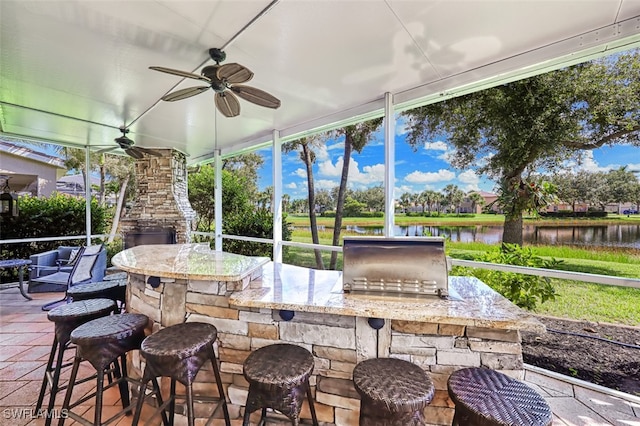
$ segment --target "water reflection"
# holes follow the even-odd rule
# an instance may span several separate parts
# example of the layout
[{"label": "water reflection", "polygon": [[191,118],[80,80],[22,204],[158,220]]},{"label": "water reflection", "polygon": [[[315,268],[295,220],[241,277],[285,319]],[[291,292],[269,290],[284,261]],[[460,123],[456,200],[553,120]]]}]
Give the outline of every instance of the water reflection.
[{"label": "water reflection", "polygon": [[[617,225],[587,226],[562,226],[532,225],[524,225],[523,232],[524,242],[529,244],[603,246],[636,248],[640,249],[640,224],[636,225],[621,224]],[[395,225],[394,236],[441,236],[456,242],[480,242],[490,244],[499,244],[502,240],[503,227],[482,225],[468,226],[429,226],[417,225],[399,226]],[[365,235],[383,235],[383,226],[347,226],[346,230],[350,233]]]}]

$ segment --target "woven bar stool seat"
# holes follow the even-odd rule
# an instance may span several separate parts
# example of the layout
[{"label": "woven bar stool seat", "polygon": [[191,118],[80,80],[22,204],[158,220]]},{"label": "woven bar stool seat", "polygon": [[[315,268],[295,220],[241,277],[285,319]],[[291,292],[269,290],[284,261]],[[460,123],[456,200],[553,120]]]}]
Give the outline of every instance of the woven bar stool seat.
[{"label": "woven bar stool seat", "polygon": [[435,390],[432,380],[422,368],[410,362],[393,358],[377,358],[363,361],[357,364],[353,372],[353,380],[355,388],[361,396],[360,414],[359,425],[364,426],[392,426],[425,425],[423,411],[433,398]]},{"label": "woven bar stool seat", "polygon": [[126,297],[126,280],[105,280],[105,281],[82,284],[73,286],[68,289],[67,294],[73,301],[82,300],[87,300],[97,298],[105,298],[113,300],[115,302],[123,309]]},{"label": "woven bar stool seat", "polygon": [[[176,395],[176,381],[186,386],[186,393],[184,397],[186,401],[187,419],[189,426],[194,426],[194,408],[193,383],[199,370],[207,361],[211,362],[217,384],[218,396],[210,400],[217,403],[209,419],[215,415],[218,409],[222,407],[226,426],[231,425],[225,394],[213,345],[217,338],[217,329],[209,323],[189,322],[167,327],[147,337],[141,344],[141,353],[146,362],[144,373],[139,389],[138,400],[132,426],[137,426],[144,401],[148,396],[155,395],[159,406],[155,413],[149,419],[153,417],[159,412],[162,416],[163,422],[167,424],[166,410],[168,406],[170,424],[173,424],[176,398],[184,398]],[[163,402],[159,389],[156,378],[162,376],[171,378],[170,398]],[[151,381],[154,389],[152,393],[146,394],[146,384]],[[205,400],[200,395],[198,399]]]},{"label": "woven bar stool seat", "polygon": [[542,396],[525,384],[502,373],[486,368],[466,368],[453,372],[448,381],[448,392],[455,405],[454,425],[467,426],[547,426],[552,424],[552,411]]},{"label": "woven bar stool seat", "polygon": [[105,281],[116,280],[127,280],[127,276],[128,276],[127,272],[115,272],[117,273],[108,274],[103,277],[104,282]]},{"label": "woven bar stool seat", "polygon": [[244,415],[243,426],[249,426],[250,413],[262,408],[261,422],[265,419],[267,408],[275,409],[290,419],[293,425],[299,425],[299,417],[303,402],[306,394],[314,426],[318,424],[309,382],[314,366],[314,359],[312,354],[304,348],[290,344],[273,344],[259,349],[251,353],[244,362],[243,371],[245,377],[249,383],[249,388]]},{"label": "woven bar stool seat", "polygon": [[[128,383],[131,379],[127,376],[126,363],[126,353],[131,350],[138,349],[145,336],[145,330],[149,320],[147,316],[140,314],[124,313],[95,319],[80,326],[71,332],[70,341],[76,345],[76,354],[62,410],[67,412],[69,418],[84,424],[97,426],[110,423],[116,418],[129,413],[133,408],[130,403]],[[83,397],[71,404],[71,399],[79,368],[81,362],[86,360],[96,369],[96,390],[89,395]],[[123,409],[102,423],[102,398],[104,389],[118,385]],[[95,415],[92,422],[86,420],[72,410],[77,406],[95,397]],[[104,375],[113,373],[117,380],[104,387]],[[65,419],[64,415],[59,422],[59,426],[63,426]]]},{"label": "woven bar stool seat", "polygon": [[[47,318],[55,324],[54,338],[44,375],[38,400],[34,411],[38,413],[42,406],[47,388],[51,389],[46,413],[51,413],[53,408],[57,393],[67,388],[67,386],[58,386],[62,368],[72,365],[72,362],[64,363],[64,351],[70,347],[70,337],[73,330],[83,324],[94,319],[109,315],[116,310],[116,304],[110,299],[93,299],[91,300],[74,302],[56,307],[48,312]],[[45,418],[45,425],[50,426],[53,417],[48,414]]]}]

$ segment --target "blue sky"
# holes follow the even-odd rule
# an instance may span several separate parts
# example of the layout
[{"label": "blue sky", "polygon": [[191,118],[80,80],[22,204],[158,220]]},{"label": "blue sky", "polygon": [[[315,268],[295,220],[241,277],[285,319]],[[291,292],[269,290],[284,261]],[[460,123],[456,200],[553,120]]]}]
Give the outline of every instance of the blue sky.
[{"label": "blue sky", "polygon": [[[406,135],[406,126],[399,120],[396,130],[395,175],[395,196],[399,197],[404,192],[417,193],[429,189],[439,191],[451,183],[465,191],[474,190],[494,192],[495,183],[475,174],[473,170],[458,170],[453,168],[447,160],[447,156],[452,152],[445,139],[437,139],[427,142],[415,152],[405,141]],[[353,189],[361,189],[382,184],[384,177],[384,154],[383,135],[380,130],[360,154],[353,152],[349,175],[349,187]],[[631,170],[640,170],[640,148],[625,146],[620,146],[612,148],[606,147],[586,153],[582,164],[567,164],[567,170],[607,171],[626,165]],[[314,165],[314,179],[316,189],[330,189],[339,185],[344,145],[341,140],[334,140],[329,142],[317,152],[317,159]],[[283,155],[283,191],[290,195],[291,199],[307,198],[306,171],[296,152]],[[271,148],[258,151],[266,160],[259,177],[259,186],[261,190],[272,184],[271,167]]]},{"label": "blue sky", "polygon": [[[455,170],[447,160],[447,156],[451,153],[451,149],[443,138],[430,141],[414,152],[406,142],[406,126],[398,119],[396,131],[395,171],[396,175],[395,194],[397,198],[405,192],[416,193],[429,189],[439,191],[451,183],[465,191],[474,190],[494,192],[494,182],[476,175],[473,170]],[[353,152],[349,176],[349,187],[353,189],[364,189],[382,184],[384,177],[384,151],[383,134],[379,131],[361,153]],[[640,170],[640,148],[624,146],[602,148],[586,153],[582,164],[567,164],[567,170],[609,171],[626,165],[631,170]],[[339,140],[330,141],[316,152],[317,160],[314,166],[314,178],[316,190],[323,189],[329,190],[338,185],[341,173],[344,144]],[[306,199],[307,195],[306,172],[297,152],[283,154],[283,191],[293,199]],[[264,157],[265,162],[259,173],[258,185],[260,190],[272,184],[271,165],[271,147],[257,151]]]}]

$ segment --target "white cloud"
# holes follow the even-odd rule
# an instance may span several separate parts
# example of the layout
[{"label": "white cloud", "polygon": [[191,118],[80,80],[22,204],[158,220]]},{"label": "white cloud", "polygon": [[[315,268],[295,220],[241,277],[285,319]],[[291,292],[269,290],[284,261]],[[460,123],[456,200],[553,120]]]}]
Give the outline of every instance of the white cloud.
[{"label": "white cloud", "polygon": [[595,160],[593,156],[593,151],[588,151],[583,154],[582,160],[580,164],[576,165],[576,170],[581,170],[591,172],[606,172],[610,170],[615,167],[618,168],[614,165],[604,166],[600,166]]},{"label": "white cloud", "polygon": [[286,188],[291,189],[297,189],[297,186],[295,182],[290,182],[292,183],[289,183],[283,186]]},{"label": "white cloud", "polygon": [[301,178],[307,178],[307,174],[305,169],[299,168],[293,172],[293,175],[297,176]]},{"label": "white cloud", "polygon": [[406,116],[402,116],[396,115],[396,119],[395,134],[398,136],[403,135],[409,132],[410,127],[410,123]]},{"label": "white cloud", "polygon": [[398,186],[394,187],[394,196],[399,196],[398,194],[410,193],[414,193],[416,192],[414,188],[410,186],[406,185],[400,185],[402,186]]},{"label": "white cloud", "polygon": [[321,189],[325,189],[329,190],[339,185],[339,183],[333,180],[324,179],[314,180],[314,187],[316,191]]},{"label": "white cloud", "polygon": [[467,170],[459,174],[458,178],[461,183],[465,184],[461,189],[466,192],[471,191],[479,191],[479,184],[480,178],[475,172],[471,170]]},{"label": "white cloud", "polygon": [[441,141],[437,141],[433,142],[429,142],[425,143],[424,148],[426,150],[448,151],[449,147],[448,146],[445,142]]},{"label": "white cloud", "polygon": [[[368,185],[380,183],[384,180],[384,175],[385,171],[384,164],[377,164],[363,167],[361,172],[358,166],[358,162],[352,158],[349,164],[349,173],[348,182],[350,187],[352,187],[356,184]],[[330,161],[324,161],[318,165],[318,175],[323,177],[336,178],[336,182],[334,185],[338,185],[339,183],[337,179],[341,177],[343,164],[343,157],[339,157],[335,164]]]},{"label": "white cloud", "polygon": [[338,149],[343,151],[344,149],[344,140],[337,142],[330,145],[325,145],[327,151],[336,150]]},{"label": "white cloud", "polygon": [[456,174],[446,169],[441,169],[436,172],[425,172],[415,171],[405,176],[404,180],[411,183],[418,184],[423,184],[440,182],[449,181],[455,178]]},{"label": "white cloud", "polygon": [[325,144],[321,144],[317,147],[313,147],[316,157],[316,161],[322,161],[326,160],[330,158],[328,151],[329,148]]},{"label": "white cloud", "polygon": [[568,161],[564,163],[564,168],[569,170],[574,173],[581,171],[592,172],[608,172],[609,170],[618,169],[620,166],[616,164],[610,164],[606,166],[600,166],[594,158],[592,151],[587,151],[582,154],[581,158],[577,161]]}]

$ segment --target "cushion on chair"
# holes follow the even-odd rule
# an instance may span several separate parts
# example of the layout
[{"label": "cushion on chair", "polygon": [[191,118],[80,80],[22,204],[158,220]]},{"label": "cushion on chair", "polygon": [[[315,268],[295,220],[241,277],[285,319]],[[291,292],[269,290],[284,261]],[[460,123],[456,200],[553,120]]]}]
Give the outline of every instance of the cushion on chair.
[{"label": "cushion on chair", "polygon": [[80,253],[80,249],[78,247],[77,249],[73,249],[70,254],[67,262],[66,263],[67,266],[72,266],[75,264],[79,257],[78,254]]},{"label": "cushion on chair", "polygon": [[78,246],[60,246],[57,248],[58,256],[58,260],[64,260],[66,261],[71,259],[71,256],[75,251],[76,255],[79,248]]}]

